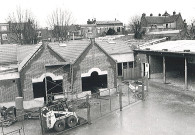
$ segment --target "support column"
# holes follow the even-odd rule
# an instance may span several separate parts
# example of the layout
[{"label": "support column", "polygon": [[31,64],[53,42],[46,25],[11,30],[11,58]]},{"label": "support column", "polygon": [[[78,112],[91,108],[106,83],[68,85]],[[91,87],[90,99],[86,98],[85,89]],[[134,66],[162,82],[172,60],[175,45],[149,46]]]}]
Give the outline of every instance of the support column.
[{"label": "support column", "polygon": [[187,58],[185,56],[185,90],[189,89],[188,88],[188,82],[187,77],[188,79],[187,72]]},{"label": "support column", "polygon": [[166,63],[165,56],[163,56],[163,80],[165,84],[166,82]]},{"label": "support column", "polygon": [[149,67],[147,76],[148,76],[149,79],[150,77],[150,68],[149,59],[149,55],[147,53],[146,58],[146,62],[148,63]]}]

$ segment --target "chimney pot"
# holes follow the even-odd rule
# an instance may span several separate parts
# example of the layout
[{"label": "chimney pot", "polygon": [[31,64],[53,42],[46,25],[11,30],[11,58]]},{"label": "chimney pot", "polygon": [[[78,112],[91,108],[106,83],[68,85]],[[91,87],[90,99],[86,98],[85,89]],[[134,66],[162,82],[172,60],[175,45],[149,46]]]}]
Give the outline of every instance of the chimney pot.
[{"label": "chimney pot", "polygon": [[152,12],[150,15],[151,16],[153,16]]}]

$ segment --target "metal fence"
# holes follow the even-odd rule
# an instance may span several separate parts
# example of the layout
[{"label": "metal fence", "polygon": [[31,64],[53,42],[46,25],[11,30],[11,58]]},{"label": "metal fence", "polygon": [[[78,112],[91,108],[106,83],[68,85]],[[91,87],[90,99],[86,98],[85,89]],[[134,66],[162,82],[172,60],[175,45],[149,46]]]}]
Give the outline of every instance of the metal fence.
[{"label": "metal fence", "polygon": [[[60,113],[60,106],[61,107],[66,106],[70,112],[75,112],[79,120],[76,125],[72,127],[68,126],[68,120],[65,120],[64,124],[66,124],[61,132],[57,132],[55,131],[55,127],[53,126],[49,129],[45,128],[45,120],[43,115],[41,115],[41,120],[42,134],[50,135],[57,134],[61,134],[61,133],[74,128],[80,126],[84,124],[91,123],[99,118],[112,112],[117,110],[121,110],[121,112],[123,108],[135,103],[141,100],[145,100],[148,90],[148,82],[147,77],[145,77],[141,80],[137,80],[125,81],[124,82],[119,84],[116,88],[106,89],[101,89],[96,93],[78,98],[73,99],[69,101],[66,100],[66,105],[65,104],[65,102],[62,102],[58,101],[58,104],[53,105],[49,106],[50,110],[55,110],[59,111],[55,113]],[[65,119],[66,119],[70,116],[67,115]],[[54,109],[51,108],[55,105]]]},{"label": "metal fence", "polygon": [[[14,107],[10,107],[5,110],[1,110],[0,122],[0,126],[1,130],[0,131],[0,135],[24,135],[28,134],[29,135],[29,132],[32,129],[37,129],[32,131],[34,132],[30,134],[41,134],[41,127],[36,125],[40,125],[39,122],[39,112],[37,109],[36,116],[36,121],[33,117],[33,120],[31,115],[29,115],[30,112],[22,110],[15,109]],[[35,116],[35,111],[34,114]]]},{"label": "metal fence", "polygon": [[[73,129],[77,127],[88,123],[92,123],[99,118],[117,110],[122,110],[123,108],[140,101],[146,99],[148,94],[148,77],[144,77],[140,80],[134,80],[124,81],[114,88],[108,89],[101,89],[96,93],[77,98],[73,98],[72,100],[67,100],[67,98],[56,99],[53,103],[48,103],[46,107],[47,107],[49,111],[56,111],[55,117],[58,121],[62,115],[60,115],[61,112],[75,112],[77,118],[76,124],[72,124],[67,124],[68,119],[65,119],[65,117],[69,118],[69,114],[67,113],[64,114],[64,124],[65,128],[60,132],[56,132],[55,127],[54,129],[55,124],[49,128],[46,124],[46,116],[44,110],[45,107],[41,108],[37,108],[34,110],[16,110],[16,117],[10,117],[0,121],[1,129],[0,135],[26,135],[24,134],[32,135],[36,134],[49,135],[60,134],[63,132]],[[7,126],[5,125],[7,121],[12,121],[13,123]],[[71,116],[74,113],[70,113]],[[51,96],[52,97],[55,95]],[[50,117],[52,116],[47,116]]]}]

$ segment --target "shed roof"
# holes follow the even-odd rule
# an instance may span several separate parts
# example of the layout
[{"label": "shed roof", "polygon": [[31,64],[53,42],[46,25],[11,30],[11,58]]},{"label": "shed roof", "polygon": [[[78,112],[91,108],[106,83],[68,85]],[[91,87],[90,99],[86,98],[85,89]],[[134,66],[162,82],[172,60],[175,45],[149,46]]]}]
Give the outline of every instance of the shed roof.
[{"label": "shed roof", "polygon": [[146,48],[150,48],[151,51],[163,51],[163,49],[168,49],[168,52],[173,52],[175,53],[180,52],[184,52],[184,50],[190,50],[190,53],[195,53],[195,40],[178,40],[174,41],[169,41],[163,42],[156,44],[145,47],[142,47],[141,50],[145,50]]}]

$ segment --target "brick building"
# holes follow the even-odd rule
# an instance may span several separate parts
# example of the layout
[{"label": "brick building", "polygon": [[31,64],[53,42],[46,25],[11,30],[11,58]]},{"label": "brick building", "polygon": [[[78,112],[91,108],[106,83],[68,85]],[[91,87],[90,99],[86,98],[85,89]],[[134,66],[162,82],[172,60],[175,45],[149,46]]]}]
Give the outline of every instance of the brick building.
[{"label": "brick building", "polygon": [[181,15],[180,13],[176,14],[176,12],[172,12],[174,13],[171,15],[166,12],[165,13],[161,15],[160,13],[158,16],[153,16],[153,14],[150,14],[150,16],[146,16],[145,12],[144,14],[143,12],[141,19],[141,24],[142,28],[145,28],[147,32],[148,31],[155,31],[172,30],[180,30],[184,28],[184,20],[183,20]]},{"label": "brick building", "polygon": [[[46,94],[55,93],[59,93],[64,95],[67,91],[73,94],[81,93],[87,91],[95,92],[96,88],[114,88],[117,84],[116,80],[117,76],[116,71],[116,63],[114,59],[92,39],[91,41],[87,40],[71,41],[64,44],[53,43],[49,44],[44,43],[43,45],[22,45],[24,46],[17,45],[13,45],[11,49],[7,49],[7,45],[3,45],[0,47],[4,47],[3,52],[4,53],[0,53],[0,57],[3,57],[3,61],[1,61],[0,82],[0,96],[1,102],[7,102],[14,101],[16,96],[23,96],[25,101],[32,101],[37,98],[41,98],[46,97]],[[6,55],[9,53],[10,55]]]},{"label": "brick building", "polygon": [[87,38],[89,34],[95,35],[96,37],[103,36],[104,36],[109,33],[108,32],[110,29],[114,31],[116,33],[111,33],[108,35],[112,35],[116,34],[120,35],[124,33],[124,27],[122,22],[116,19],[111,21],[96,21],[96,19],[92,19],[91,21],[90,19],[88,20],[86,25],[81,25],[81,27],[82,33],[85,38]]}]

